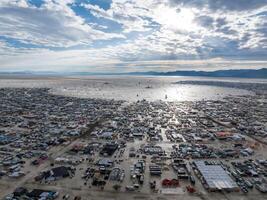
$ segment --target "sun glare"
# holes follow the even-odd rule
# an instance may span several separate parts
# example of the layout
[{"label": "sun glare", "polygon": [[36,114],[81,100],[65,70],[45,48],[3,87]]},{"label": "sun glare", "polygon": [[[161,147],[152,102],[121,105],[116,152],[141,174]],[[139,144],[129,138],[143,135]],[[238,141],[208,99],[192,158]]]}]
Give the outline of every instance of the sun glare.
[{"label": "sun glare", "polygon": [[164,6],[159,6],[155,14],[158,16],[158,21],[164,26],[165,26],[170,29],[179,30],[190,31],[196,28],[196,24],[194,22],[194,14],[192,10],[185,8],[181,8],[180,10],[176,10],[176,9]]}]

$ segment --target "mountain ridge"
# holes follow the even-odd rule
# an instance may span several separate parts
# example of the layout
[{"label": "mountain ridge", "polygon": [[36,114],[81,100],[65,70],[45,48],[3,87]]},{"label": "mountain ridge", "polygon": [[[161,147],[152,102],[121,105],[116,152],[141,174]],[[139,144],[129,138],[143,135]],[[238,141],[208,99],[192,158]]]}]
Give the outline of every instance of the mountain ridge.
[{"label": "mountain ridge", "polygon": [[108,73],[86,72],[48,72],[28,71],[0,72],[0,75],[54,75],[58,75],[62,76],[67,75],[82,75],[80,76],[87,75],[125,75],[146,76],[192,76],[213,77],[219,77],[252,78],[262,78],[267,79],[267,68],[263,68],[259,69],[231,69],[227,70],[205,71],[186,70],[182,70],[163,72],[150,71],[144,72],[132,72],[112,73],[108,72]]}]

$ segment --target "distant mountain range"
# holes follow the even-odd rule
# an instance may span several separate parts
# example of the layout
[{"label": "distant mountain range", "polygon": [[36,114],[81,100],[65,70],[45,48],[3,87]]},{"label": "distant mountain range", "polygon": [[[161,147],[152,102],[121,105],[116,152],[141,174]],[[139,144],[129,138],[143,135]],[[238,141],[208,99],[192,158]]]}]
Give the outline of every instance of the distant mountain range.
[{"label": "distant mountain range", "polygon": [[46,76],[44,75],[55,76],[67,76],[74,75],[78,76],[91,75],[123,75],[144,76],[193,76],[214,77],[226,77],[247,78],[261,78],[266,79],[267,77],[267,68],[263,68],[261,69],[246,69],[228,70],[206,71],[181,71],[159,72],[152,71],[146,72],[140,72],[118,73],[103,73],[81,72],[34,72],[30,71],[8,72],[0,72],[0,75],[23,75],[21,76],[33,75]]},{"label": "distant mountain range", "polygon": [[267,68],[263,68],[258,70],[250,69],[231,70],[227,70],[207,71],[181,71],[161,72],[136,72],[130,73],[128,74],[137,75],[144,75],[163,76],[195,76],[214,77],[229,77],[248,78],[267,78]]}]

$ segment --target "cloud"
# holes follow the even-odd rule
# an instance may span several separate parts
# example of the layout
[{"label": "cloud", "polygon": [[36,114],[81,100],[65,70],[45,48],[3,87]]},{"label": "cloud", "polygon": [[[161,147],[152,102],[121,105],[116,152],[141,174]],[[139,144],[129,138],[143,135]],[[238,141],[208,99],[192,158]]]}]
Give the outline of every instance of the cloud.
[{"label": "cloud", "polygon": [[251,10],[261,8],[262,6],[266,6],[267,2],[267,0],[209,0],[209,8],[214,10],[223,9],[237,11]]},{"label": "cloud", "polygon": [[214,19],[212,17],[208,16],[199,16],[195,19],[198,24],[204,27],[212,27],[214,22]]},{"label": "cloud", "polygon": [[239,11],[243,11],[252,10],[260,8],[267,5],[267,0],[169,0],[169,3],[173,6],[179,5],[191,7],[193,6],[199,8],[207,8],[211,10],[220,10]]},{"label": "cloud", "polygon": [[86,45],[90,44],[95,40],[107,40],[115,38],[123,38],[123,34],[105,33],[95,29],[85,23],[84,19],[75,14],[68,5],[71,1],[51,1],[47,0],[40,8],[35,7],[25,2],[27,1],[13,1],[6,3],[2,3],[0,9],[0,35],[9,38],[16,39],[23,43],[27,43],[37,45],[41,45],[49,47],[68,47],[78,45]]},{"label": "cloud", "polygon": [[124,32],[139,31],[146,31],[150,30],[150,20],[146,18],[149,14],[149,10],[143,7],[139,7],[134,1],[128,1],[124,2],[118,1],[113,1],[110,8],[111,9],[105,10],[101,8],[97,5],[85,4],[82,5],[87,9],[95,16],[100,18],[104,18],[115,21],[123,26]]},{"label": "cloud", "polygon": [[[6,45],[6,50],[14,52],[0,57],[1,67],[1,71],[11,71],[18,70],[22,71],[26,70],[41,71],[73,71],[80,72],[78,71],[99,72],[123,72],[146,71],[164,71],[187,70],[206,70],[210,71],[222,69],[229,69],[229,65],[233,69],[237,69],[258,68],[267,67],[267,61],[241,60],[229,60],[222,58],[191,60],[161,60],[131,61],[116,59],[111,59],[110,57],[111,47],[99,50],[94,49],[88,50],[72,50],[56,51],[40,49],[21,49],[18,51],[7,46]],[[118,49],[118,54],[124,51],[122,48],[120,52]],[[0,42],[0,46],[5,45]]]}]

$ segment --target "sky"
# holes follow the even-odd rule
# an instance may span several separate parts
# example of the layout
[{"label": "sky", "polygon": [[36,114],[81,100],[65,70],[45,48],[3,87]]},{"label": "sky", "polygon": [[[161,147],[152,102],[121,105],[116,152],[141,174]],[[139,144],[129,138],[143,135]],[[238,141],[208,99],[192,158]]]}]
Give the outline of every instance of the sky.
[{"label": "sky", "polygon": [[212,71],[222,69],[255,69],[267,67],[267,0],[0,0],[0,71],[32,71],[119,72],[154,71],[197,70],[203,70]]}]

